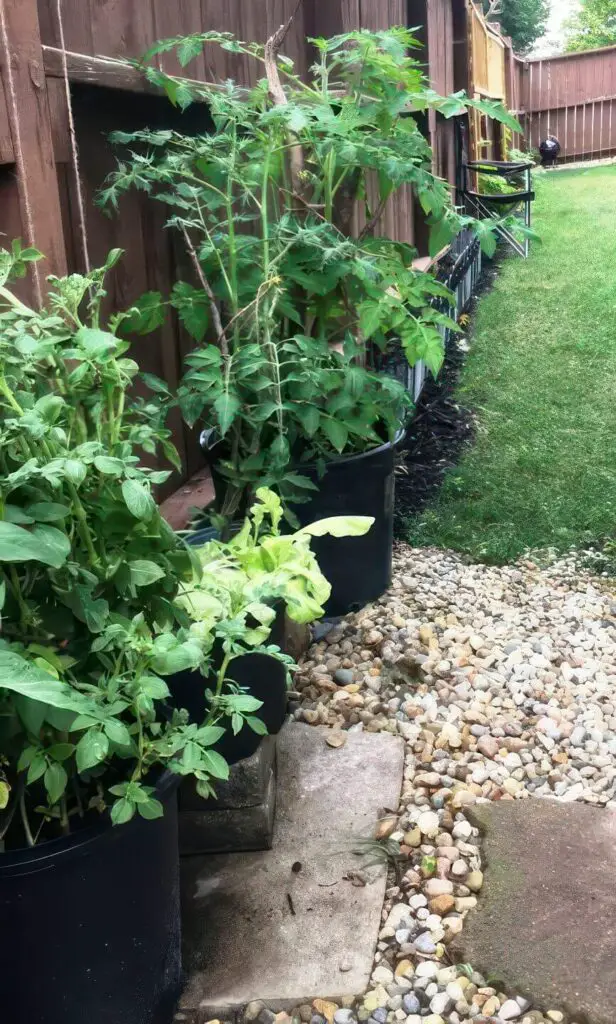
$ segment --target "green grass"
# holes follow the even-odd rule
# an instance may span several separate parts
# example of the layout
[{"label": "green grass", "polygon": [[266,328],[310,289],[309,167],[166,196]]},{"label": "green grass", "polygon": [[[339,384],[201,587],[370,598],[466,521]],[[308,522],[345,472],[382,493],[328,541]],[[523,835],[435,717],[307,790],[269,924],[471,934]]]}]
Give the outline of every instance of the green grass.
[{"label": "green grass", "polygon": [[449,547],[487,562],[511,561],[528,549],[556,548],[559,552],[616,534],[616,167],[603,167],[581,172],[562,172],[538,177],[534,225],[543,243],[534,243],[530,259],[507,259],[493,290],[480,301],[471,347],[458,392],[459,401],[477,414],[477,429],[474,445],[447,477],[436,502],[408,527],[412,544]]}]

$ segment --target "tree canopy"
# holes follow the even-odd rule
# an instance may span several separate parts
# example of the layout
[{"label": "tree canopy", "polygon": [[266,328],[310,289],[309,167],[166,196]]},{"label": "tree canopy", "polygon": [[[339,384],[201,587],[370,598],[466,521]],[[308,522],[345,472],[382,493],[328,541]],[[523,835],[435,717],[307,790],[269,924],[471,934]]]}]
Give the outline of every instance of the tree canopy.
[{"label": "tree canopy", "polygon": [[570,52],[581,51],[609,46],[616,45],[616,0],[581,0],[581,9],[568,21],[566,49]]},{"label": "tree canopy", "polygon": [[535,42],[545,33],[550,9],[549,0],[500,0],[496,3],[490,3],[490,0],[484,0],[484,12],[489,13],[493,9],[494,18],[500,22],[504,34],[511,37],[514,49],[518,53],[524,55],[530,50]]}]

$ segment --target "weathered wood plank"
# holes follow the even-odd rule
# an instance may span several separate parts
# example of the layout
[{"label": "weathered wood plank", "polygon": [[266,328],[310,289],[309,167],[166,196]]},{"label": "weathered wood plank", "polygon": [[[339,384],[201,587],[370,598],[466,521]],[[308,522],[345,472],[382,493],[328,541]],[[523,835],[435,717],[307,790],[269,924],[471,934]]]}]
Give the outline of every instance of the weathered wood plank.
[{"label": "weathered wood plank", "polygon": [[32,266],[33,297],[36,302],[42,302],[46,287],[45,276],[50,273],[61,274],[65,272],[66,262],[58,183],[55,170],[50,115],[42,53],[36,0],[3,0],[0,15],[2,22],[2,71],[16,163],[23,238],[43,252],[47,260]]},{"label": "weathered wood plank", "polygon": [[0,165],[5,164],[10,164],[14,162],[14,151],[9,118],[9,114],[5,96],[4,83],[0,75]]}]

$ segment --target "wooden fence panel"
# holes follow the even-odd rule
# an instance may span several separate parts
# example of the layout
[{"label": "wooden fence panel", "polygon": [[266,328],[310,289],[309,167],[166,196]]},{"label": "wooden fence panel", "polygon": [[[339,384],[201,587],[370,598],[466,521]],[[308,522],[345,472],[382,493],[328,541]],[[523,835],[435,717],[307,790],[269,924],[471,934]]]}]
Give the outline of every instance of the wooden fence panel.
[{"label": "wooden fence panel", "polygon": [[561,158],[565,160],[591,159],[616,154],[616,46],[606,49],[566,55],[542,60],[529,61],[523,74],[522,98],[525,111],[525,122],[528,145],[536,148],[549,133],[555,135],[561,143]]}]

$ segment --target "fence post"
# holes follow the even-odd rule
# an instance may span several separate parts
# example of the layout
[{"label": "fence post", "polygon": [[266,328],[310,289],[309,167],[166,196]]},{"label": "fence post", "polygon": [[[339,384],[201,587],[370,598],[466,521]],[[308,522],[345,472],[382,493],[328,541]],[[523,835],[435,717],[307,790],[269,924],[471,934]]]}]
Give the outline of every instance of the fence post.
[{"label": "fence post", "polygon": [[46,289],[45,277],[49,274],[62,274],[66,272],[66,254],[61,212],[59,188],[54,159],[50,112],[44,68],[36,0],[0,0],[1,51],[2,73],[14,150],[23,239],[44,253],[46,260],[32,266],[34,300],[40,305],[44,300]]}]

